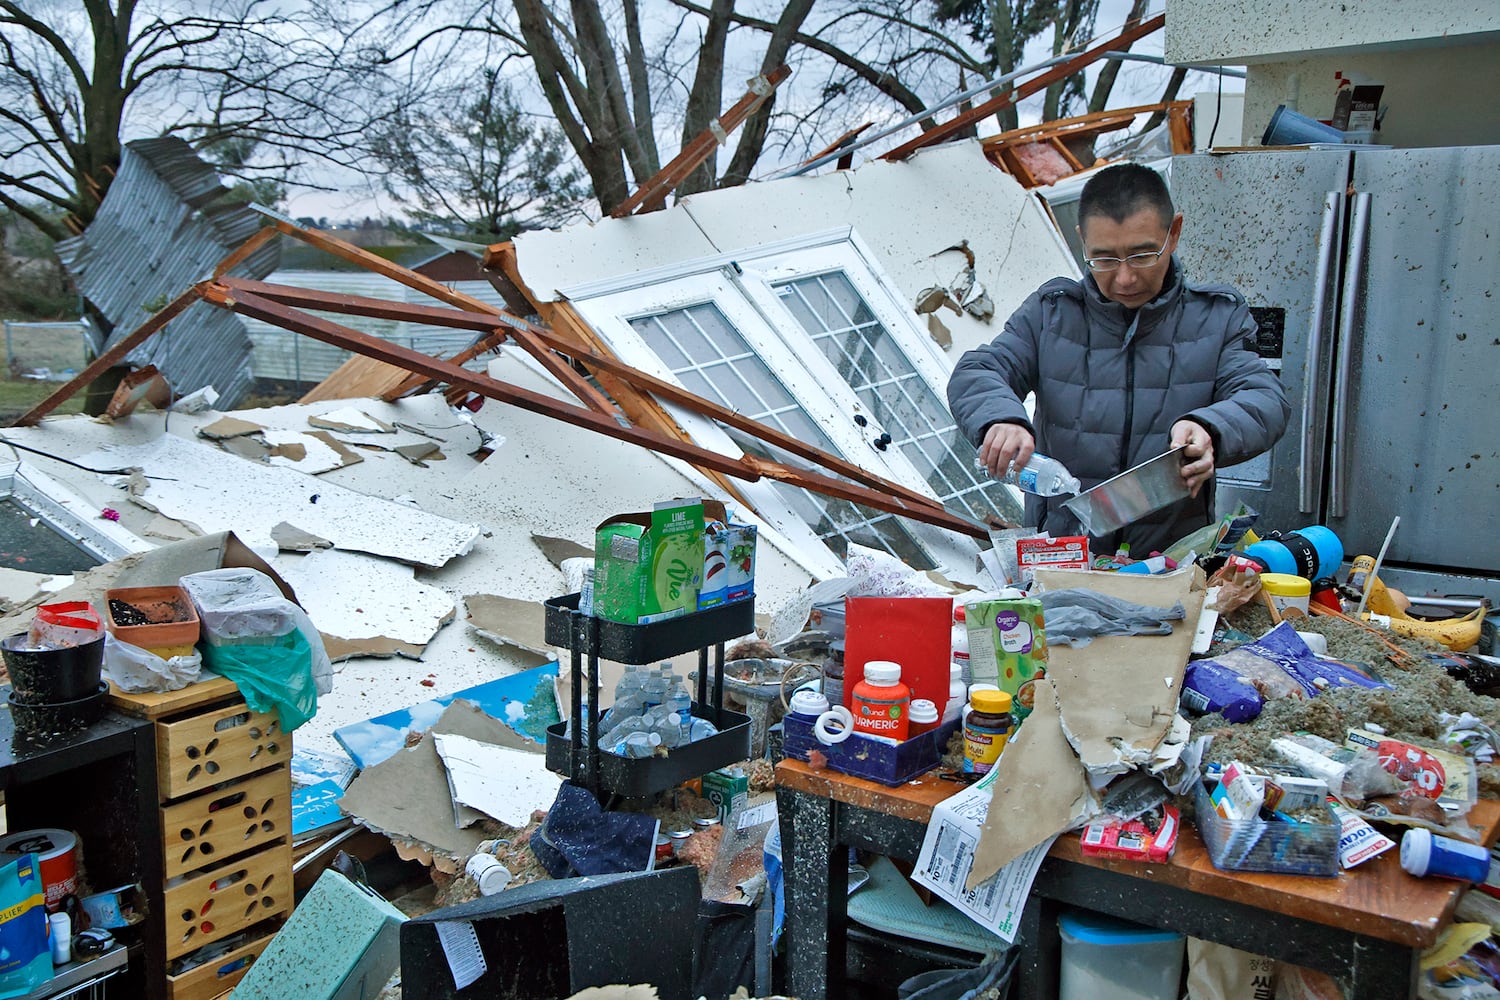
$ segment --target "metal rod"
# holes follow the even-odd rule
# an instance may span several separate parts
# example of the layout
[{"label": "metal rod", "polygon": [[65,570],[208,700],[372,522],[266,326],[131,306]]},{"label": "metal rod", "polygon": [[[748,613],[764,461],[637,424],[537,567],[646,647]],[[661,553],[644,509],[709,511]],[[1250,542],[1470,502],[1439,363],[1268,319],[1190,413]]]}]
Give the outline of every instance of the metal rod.
[{"label": "metal rod", "polygon": [[1338,518],[1345,515],[1345,441],[1347,433],[1349,384],[1352,378],[1354,344],[1357,339],[1356,321],[1361,315],[1361,297],[1363,290],[1363,276],[1368,238],[1371,196],[1368,192],[1356,193],[1351,223],[1350,250],[1346,264],[1342,295],[1343,299],[1336,356],[1330,437],[1329,511],[1331,517]]},{"label": "metal rod", "polygon": [[1299,468],[1299,511],[1303,513],[1315,512],[1318,501],[1317,495],[1322,465],[1322,422],[1320,409],[1327,404],[1319,390],[1321,382],[1319,366],[1322,354],[1329,298],[1328,293],[1333,273],[1333,261],[1339,240],[1339,225],[1344,195],[1339,191],[1330,191],[1325,194],[1309,321],[1301,412],[1302,426]]}]

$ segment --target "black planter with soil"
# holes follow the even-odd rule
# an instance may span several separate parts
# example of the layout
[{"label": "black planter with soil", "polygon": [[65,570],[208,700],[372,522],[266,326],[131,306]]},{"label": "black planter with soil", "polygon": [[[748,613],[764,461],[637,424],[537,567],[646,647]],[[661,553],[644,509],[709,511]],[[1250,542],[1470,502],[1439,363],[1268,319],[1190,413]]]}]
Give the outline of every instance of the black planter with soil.
[{"label": "black planter with soil", "polygon": [[27,633],[18,633],[0,642],[0,651],[8,672],[15,702],[34,705],[66,703],[91,696],[100,684],[104,651],[104,635],[81,645],[52,649],[26,649],[31,642]]}]

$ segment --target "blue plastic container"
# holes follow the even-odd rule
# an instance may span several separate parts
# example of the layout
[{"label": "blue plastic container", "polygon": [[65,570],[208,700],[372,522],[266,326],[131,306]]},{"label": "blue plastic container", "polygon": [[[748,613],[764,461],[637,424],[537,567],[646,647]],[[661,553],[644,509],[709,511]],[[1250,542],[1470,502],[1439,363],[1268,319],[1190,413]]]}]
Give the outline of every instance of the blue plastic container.
[{"label": "blue plastic container", "polygon": [[1300,576],[1312,581],[1336,577],[1344,556],[1343,544],[1336,534],[1323,525],[1312,525],[1287,534],[1276,533],[1245,548],[1244,554],[1262,564],[1267,572]]},{"label": "blue plastic container", "polygon": [[1093,912],[1080,910],[1063,912],[1057,919],[1062,946],[1059,1000],[1098,1000],[1104,996],[1115,1000],[1178,1000],[1185,952],[1185,937],[1175,932],[1151,928]]}]

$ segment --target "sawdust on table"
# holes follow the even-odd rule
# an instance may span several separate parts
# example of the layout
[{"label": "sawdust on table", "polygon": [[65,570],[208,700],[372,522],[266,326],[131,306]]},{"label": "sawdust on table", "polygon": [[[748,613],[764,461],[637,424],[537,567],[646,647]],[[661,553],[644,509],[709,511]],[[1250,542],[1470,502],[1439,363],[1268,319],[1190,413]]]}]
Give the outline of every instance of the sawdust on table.
[{"label": "sawdust on table", "polygon": [[[1348,729],[1377,724],[1392,738],[1423,746],[1441,748],[1442,712],[1457,716],[1466,710],[1500,731],[1500,700],[1475,693],[1423,655],[1442,649],[1425,641],[1387,633],[1385,637],[1414,656],[1415,663],[1403,669],[1386,658],[1387,649],[1378,638],[1361,627],[1332,617],[1314,616],[1296,621],[1298,630],[1321,633],[1327,638],[1330,657],[1372,665],[1379,678],[1392,685],[1392,689],[1333,688],[1311,699],[1290,698],[1267,701],[1261,715],[1247,723],[1229,723],[1217,712],[1195,720],[1192,735],[1212,734],[1214,738],[1206,759],[1224,764],[1235,758],[1251,764],[1285,763],[1269,746],[1272,740],[1289,732],[1306,731],[1342,744]],[[1258,605],[1246,607],[1228,617],[1225,623],[1255,638],[1273,627],[1268,612]],[[1500,765],[1476,763],[1481,798],[1500,798]],[[1225,652],[1239,643],[1214,643],[1209,655]]]}]

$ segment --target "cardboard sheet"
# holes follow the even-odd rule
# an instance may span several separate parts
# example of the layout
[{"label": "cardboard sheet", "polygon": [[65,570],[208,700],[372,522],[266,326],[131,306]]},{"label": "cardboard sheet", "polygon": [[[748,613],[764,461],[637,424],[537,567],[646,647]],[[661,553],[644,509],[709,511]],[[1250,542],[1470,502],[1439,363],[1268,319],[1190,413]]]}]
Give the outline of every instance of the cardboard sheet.
[{"label": "cardboard sheet", "polygon": [[1036,681],[1034,709],[1004,749],[992,787],[992,797],[966,887],[971,890],[1032,848],[1047,841],[1060,832],[1082,824],[1096,812],[1097,805],[1089,789],[1087,777],[1061,727],[1058,706],[1053,687],[1046,678]]},{"label": "cardboard sheet", "polygon": [[446,771],[436,748],[434,732],[452,733],[482,742],[498,744],[515,736],[507,733],[507,727],[469,703],[460,701],[450,705],[415,747],[396,752],[378,764],[363,770],[352,782],[339,803],[341,808],[368,828],[392,837],[415,841],[439,853],[462,861],[472,855],[485,835],[477,828],[458,828]]},{"label": "cardboard sheet", "polygon": [[1041,570],[1036,573],[1039,590],[1056,590],[1075,586],[1144,605],[1169,606],[1182,601],[1186,615],[1169,636],[1103,636],[1083,647],[1058,646],[1050,649],[1047,675],[1057,695],[1063,729],[1086,769],[1098,778],[1148,764],[1156,748],[1168,732],[1176,713],[1184,672],[1206,592],[1202,572],[1196,567],[1158,576],[1063,570]]}]

